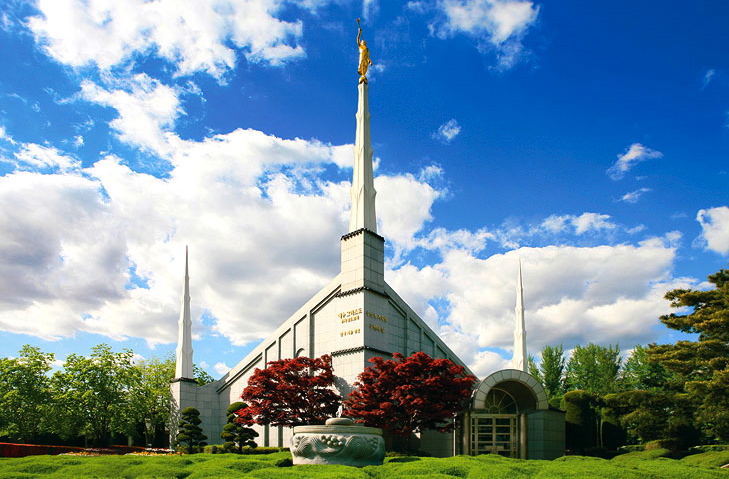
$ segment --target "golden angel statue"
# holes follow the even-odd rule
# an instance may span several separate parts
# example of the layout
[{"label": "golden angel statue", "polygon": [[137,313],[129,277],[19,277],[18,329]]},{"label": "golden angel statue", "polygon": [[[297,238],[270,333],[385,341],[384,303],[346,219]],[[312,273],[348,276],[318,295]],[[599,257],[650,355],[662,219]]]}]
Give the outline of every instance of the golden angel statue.
[{"label": "golden angel statue", "polygon": [[360,19],[358,17],[357,21],[358,25],[358,30],[357,41],[359,49],[359,63],[358,72],[360,76],[359,83],[367,83],[366,74],[369,66],[373,64],[370,58],[369,51],[366,42],[362,38],[362,31],[360,23]]}]

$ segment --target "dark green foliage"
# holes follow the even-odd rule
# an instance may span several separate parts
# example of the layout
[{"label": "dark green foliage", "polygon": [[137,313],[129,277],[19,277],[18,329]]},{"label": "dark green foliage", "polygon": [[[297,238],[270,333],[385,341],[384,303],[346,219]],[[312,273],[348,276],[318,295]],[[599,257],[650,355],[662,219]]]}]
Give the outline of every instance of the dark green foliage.
[{"label": "dark green foliage", "polygon": [[571,391],[565,394],[562,401],[562,408],[566,413],[565,417],[566,425],[566,449],[581,453],[587,448],[597,446],[597,423],[598,417],[595,410],[597,402],[597,397],[589,392],[579,391]]},{"label": "dark green foliage", "polygon": [[627,432],[621,423],[619,414],[612,408],[605,406],[609,403],[611,395],[603,397],[600,410],[600,429],[599,434],[600,444],[604,447],[610,450],[615,450],[626,443],[627,439]]},{"label": "dark green foliage", "polygon": [[688,314],[672,314],[661,316],[661,322],[671,329],[699,335],[696,341],[681,340],[674,344],[658,345],[652,343],[647,350],[650,360],[661,363],[671,375],[669,385],[674,390],[687,393],[694,398],[697,407],[695,416],[703,430],[709,437],[722,441],[729,441],[729,396],[726,392],[729,387],[729,270],[723,269],[707,278],[715,288],[707,291],[678,289],[670,291],[664,296],[674,308],[688,309]]},{"label": "dark green foliage", "polygon": [[698,430],[694,427],[691,412],[690,398],[686,395],[667,391],[645,391],[637,390],[608,395],[604,397],[602,410],[603,418],[610,417],[613,422],[616,417],[620,426],[625,430],[631,442],[644,443],[650,441],[681,438],[680,448],[684,449],[696,443],[699,439]]},{"label": "dark green foliage", "polygon": [[255,448],[257,445],[253,439],[259,435],[255,430],[243,424],[245,418],[239,415],[238,412],[248,407],[245,403],[239,401],[231,404],[227,409],[227,422],[223,428],[223,432],[221,434],[221,438],[225,440],[223,448],[226,452],[232,452],[241,453],[243,447]]},{"label": "dark green foliage", "polygon": [[187,407],[181,413],[181,418],[178,425],[178,431],[175,439],[172,444],[175,446],[185,446],[190,454],[197,452],[200,447],[207,445],[207,436],[202,433],[202,429],[199,425],[202,421],[199,417],[200,413],[195,407]]}]

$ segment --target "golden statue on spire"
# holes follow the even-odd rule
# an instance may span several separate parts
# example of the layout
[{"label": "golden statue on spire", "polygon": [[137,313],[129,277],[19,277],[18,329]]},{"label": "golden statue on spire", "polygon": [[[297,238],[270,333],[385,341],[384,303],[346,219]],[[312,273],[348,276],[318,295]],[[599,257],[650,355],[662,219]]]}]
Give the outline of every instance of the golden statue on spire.
[{"label": "golden statue on spire", "polygon": [[367,83],[366,74],[369,66],[373,64],[370,58],[369,50],[366,43],[362,38],[362,31],[359,18],[357,18],[358,28],[357,42],[359,49],[359,63],[358,72],[360,76],[359,83]]}]

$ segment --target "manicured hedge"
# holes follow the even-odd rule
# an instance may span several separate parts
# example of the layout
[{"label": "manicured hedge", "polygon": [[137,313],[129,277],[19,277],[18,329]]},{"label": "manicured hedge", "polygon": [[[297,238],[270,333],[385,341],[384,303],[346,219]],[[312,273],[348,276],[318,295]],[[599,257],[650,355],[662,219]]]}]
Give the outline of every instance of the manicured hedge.
[{"label": "manicured hedge", "polygon": [[0,457],[8,457],[15,458],[33,455],[56,455],[71,452],[78,452],[84,449],[79,447],[59,446],[31,445],[27,444],[0,443]]},{"label": "manicured hedge", "polygon": [[[246,455],[261,455],[272,454],[280,452],[289,452],[289,448],[269,447],[259,447],[253,448],[246,446],[244,446],[241,451],[241,454]],[[213,453],[213,447],[215,447],[215,453],[220,454],[227,454],[228,452],[224,449],[222,445],[209,445],[204,447],[204,453]]]}]

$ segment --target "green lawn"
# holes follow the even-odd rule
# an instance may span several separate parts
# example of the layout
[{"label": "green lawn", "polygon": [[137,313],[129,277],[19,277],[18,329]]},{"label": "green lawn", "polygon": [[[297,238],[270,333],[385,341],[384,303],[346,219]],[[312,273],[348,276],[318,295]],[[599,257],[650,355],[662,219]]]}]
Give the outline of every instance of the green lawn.
[{"label": "green lawn", "polygon": [[383,466],[371,466],[360,469],[343,466],[311,466],[277,467],[276,463],[291,456],[285,452],[268,455],[250,456],[201,454],[180,456],[34,456],[23,458],[0,458],[0,479],[43,478],[82,478],[86,477],[109,478],[226,478],[239,477],[269,479],[285,478],[356,479],[423,478],[499,478],[510,479],[533,478],[612,478],[616,479],[671,478],[729,478],[729,469],[719,469],[720,465],[729,463],[729,451],[713,452],[695,455],[679,460],[661,457],[660,450],[622,455],[612,460],[573,456],[551,461],[534,461],[514,460],[492,455],[475,457],[461,456],[443,459],[435,458],[403,457],[388,458]]}]

